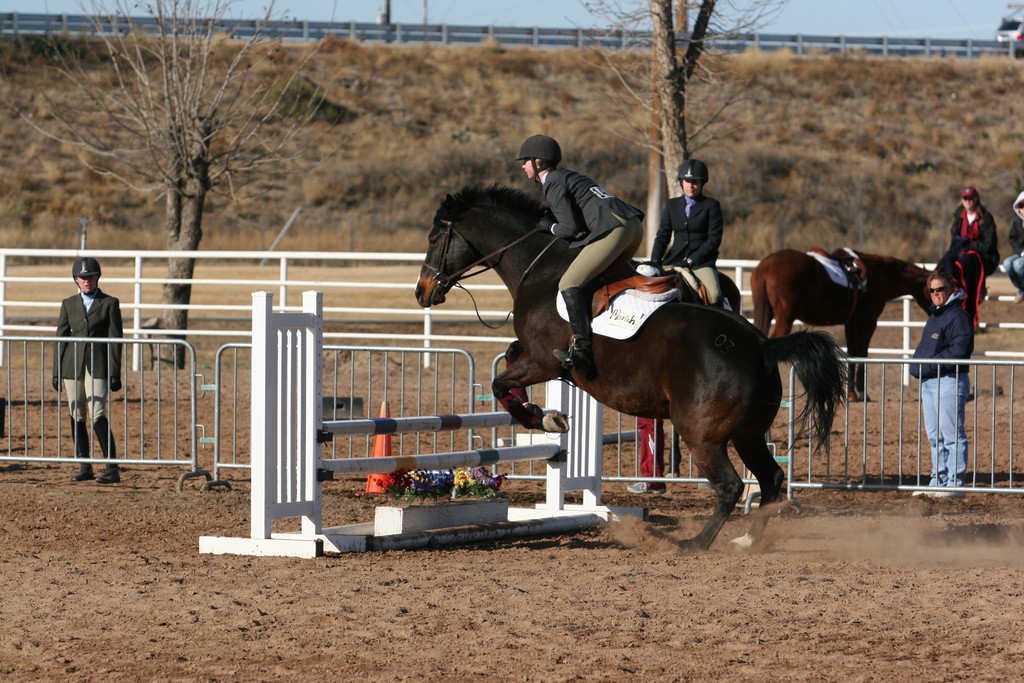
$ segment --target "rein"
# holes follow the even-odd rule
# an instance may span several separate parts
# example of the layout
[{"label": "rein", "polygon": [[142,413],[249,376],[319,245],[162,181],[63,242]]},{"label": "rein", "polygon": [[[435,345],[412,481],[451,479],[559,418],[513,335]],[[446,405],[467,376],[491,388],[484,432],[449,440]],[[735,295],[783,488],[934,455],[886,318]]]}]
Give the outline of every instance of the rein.
[{"label": "rein", "polygon": [[[472,269],[501,254],[536,234],[543,231],[539,228],[534,228],[510,243],[499,248],[488,254],[483,256],[452,274],[446,274],[441,270],[444,267],[452,234],[456,234],[469,244],[470,242],[455,229],[453,222],[442,221],[446,226],[444,241],[441,252],[441,258],[438,267],[428,266],[435,273],[434,278],[446,291],[460,281],[481,274],[495,267],[486,265],[476,272],[467,273]],[[537,259],[534,259],[524,274],[530,270]]]},{"label": "rein", "polygon": [[[470,245],[470,242],[454,228],[454,222],[442,221],[446,227],[440,262],[438,267],[428,266],[434,273],[434,278],[445,293],[454,287],[459,287],[470,296],[479,322],[490,329],[496,329],[507,323],[512,315],[511,310],[502,322],[492,326],[482,319],[475,298],[472,294],[461,285],[460,281],[481,274],[495,267],[486,265],[476,272],[467,273],[472,269],[501,254],[536,234],[545,232],[541,229],[536,227],[513,241],[485,255],[452,274],[448,275],[442,272],[447,256],[452,234],[456,234]],[[542,256],[554,245],[558,238],[554,238],[539,252],[524,270],[514,291],[518,291],[524,280]]]}]

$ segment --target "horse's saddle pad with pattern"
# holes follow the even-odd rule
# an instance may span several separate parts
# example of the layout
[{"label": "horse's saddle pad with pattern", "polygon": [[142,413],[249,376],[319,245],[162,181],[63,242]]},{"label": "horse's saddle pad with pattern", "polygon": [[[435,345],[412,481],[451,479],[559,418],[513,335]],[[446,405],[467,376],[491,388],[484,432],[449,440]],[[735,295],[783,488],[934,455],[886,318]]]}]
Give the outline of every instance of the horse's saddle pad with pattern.
[{"label": "horse's saddle pad with pattern", "polygon": [[[628,339],[637,333],[653,312],[664,305],[681,299],[680,292],[676,287],[661,293],[644,292],[632,289],[627,289],[614,296],[610,301],[610,306],[592,319],[592,330],[594,334],[616,339]],[[569,321],[568,313],[563,299],[560,294],[556,298],[556,306],[559,314],[564,320]]]}]

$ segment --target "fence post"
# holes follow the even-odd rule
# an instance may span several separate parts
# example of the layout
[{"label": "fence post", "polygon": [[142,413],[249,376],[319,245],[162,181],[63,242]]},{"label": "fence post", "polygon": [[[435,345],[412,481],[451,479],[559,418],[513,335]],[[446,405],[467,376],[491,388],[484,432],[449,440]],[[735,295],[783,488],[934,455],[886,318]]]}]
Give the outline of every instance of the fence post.
[{"label": "fence post", "polygon": [[[426,308],[424,314],[424,348],[431,348],[432,322],[431,308]],[[424,354],[423,359],[423,366],[426,370],[430,368],[430,354]]]},{"label": "fence post", "polygon": [[[134,257],[134,272],[133,301],[134,305],[133,320],[133,326],[137,331],[134,336],[135,339],[139,339],[143,336],[138,330],[142,329],[141,319],[142,313],[142,277],[143,273],[142,262],[142,257],[138,255]],[[145,350],[143,345],[133,345],[132,364],[132,370],[136,372],[140,371],[142,367]]]},{"label": "fence post", "polygon": [[[305,414],[299,416],[302,421],[301,465],[313,470],[319,459],[321,445],[317,442],[317,435],[322,423],[323,347],[323,293],[311,290],[303,293],[303,313],[312,319],[302,334],[304,338],[300,347],[305,355],[301,360],[300,390],[304,398]],[[314,514],[302,517],[302,532],[307,535],[320,534],[322,525],[322,488],[317,480],[316,471],[301,478],[307,488],[304,494],[306,500],[312,501]]]},{"label": "fence post", "polygon": [[[4,326],[6,325],[6,306],[5,304],[7,300],[6,291],[7,263],[7,254],[0,254],[0,335],[5,334]],[[0,366],[3,366],[5,361],[4,355],[5,351],[5,345],[0,344]]]},{"label": "fence post", "polygon": [[288,306],[288,290],[287,286],[288,276],[288,259],[284,256],[279,263],[279,275],[281,283],[280,288],[280,304],[282,308]]},{"label": "fence post", "polygon": [[[910,330],[909,324],[911,320],[912,304],[914,304],[914,300],[910,298],[904,298],[902,302],[903,321],[902,334],[902,338],[903,358],[911,358],[915,350],[911,345]],[[910,386],[909,364],[904,364],[901,369],[902,381],[904,386]]]},{"label": "fence post", "polygon": [[[547,382],[545,405],[570,416],[573,426],[568,433],[567,451],[569,455],[566,462],[548,462],[547,467],[547,489],[545,510],[561,510],[565,508],[564,495],[566,491],[583,490],[582,506],[595,508],[601,504],[601,488],[603,444],[603,406],[587,393],[557,380]],[[540,435],[540,438],[553,437],[559,435]]]},{"label": "fence post", "polygon": [[273,488],[276,478],[268,469],[276,466],[272,444],[277,442],[277,419],[270,411],[278,393],[278,381],[277,372],[269,366],[271,349],[274,341],[270,324],[272,309],[272,295],[268,292],[253,292],[252,297],[253,308],[252,331],[252,387],[262,387],[263,391],[253,391],[251,399],[251,524],[250,535],[254,538],[270,538],[272,527],[272,518],[267,514],[268,504],[273,497]]}]

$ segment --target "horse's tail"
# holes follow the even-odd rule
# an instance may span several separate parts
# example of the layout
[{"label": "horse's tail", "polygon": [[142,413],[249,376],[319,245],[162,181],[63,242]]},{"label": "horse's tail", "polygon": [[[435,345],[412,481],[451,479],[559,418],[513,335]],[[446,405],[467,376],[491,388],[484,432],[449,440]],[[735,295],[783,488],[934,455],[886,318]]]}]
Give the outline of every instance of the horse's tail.
[{"label": "horse's tail", "polygon": [[772,319],[774,314],[772,308],[768,295],[766,282],[763,276],[755,269],[751,276],[752,299],[754,312],[754,324],[763,334],[768,335]]},{"label": "horse's tail", "polygon": [[801,331],[780,337],[768,339],[766,343],[766,358],[773,363],[786,362],[791,364],[805,390],[805,402],[796,419],[799,424],[805,425],[810,417],[810,433],[815,442],[815,451],[828,443],[831,429],[837,408],[845,396],[848,382],[848,372],[844,353],[831,335],[816,331]]}]

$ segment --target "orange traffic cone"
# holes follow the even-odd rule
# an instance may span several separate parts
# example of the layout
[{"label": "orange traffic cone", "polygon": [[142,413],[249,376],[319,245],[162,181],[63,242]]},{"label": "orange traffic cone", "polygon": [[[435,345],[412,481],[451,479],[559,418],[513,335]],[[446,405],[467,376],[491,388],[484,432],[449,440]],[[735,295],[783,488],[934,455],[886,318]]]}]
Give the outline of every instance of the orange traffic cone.
[{"label": "orange traffic cone", "polygon": [[[392,477],[388,474],[370,474],[367,480],[366,493],[386,493],[386,488],[392,484]],[[374,438],[372,457],[390,457],[392,451],[391,434],[377,434]],[[380,413],[379,417],[386,418],[390,418],[390,411],[387,401],[383,401],[381,405]]]}]

